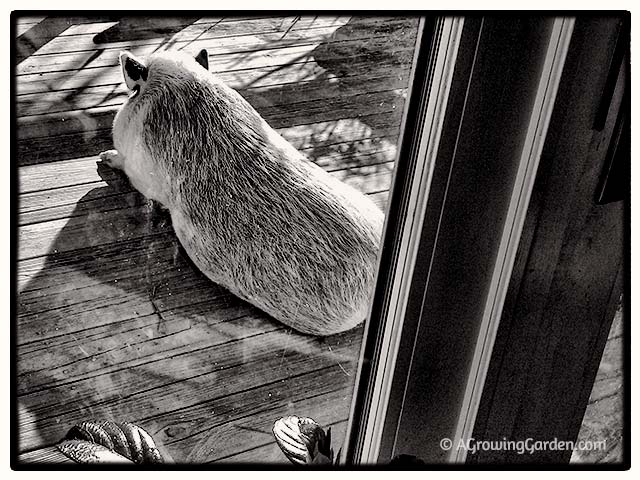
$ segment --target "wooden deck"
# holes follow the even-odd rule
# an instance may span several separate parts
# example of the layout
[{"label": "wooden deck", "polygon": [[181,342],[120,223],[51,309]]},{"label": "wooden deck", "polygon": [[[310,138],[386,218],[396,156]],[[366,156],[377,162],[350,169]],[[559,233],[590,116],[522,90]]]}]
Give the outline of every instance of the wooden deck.
[{"label": "wooden deck", "polygon": [[584,445],[588,442],[595,442],[606,440],[606,445],[602,448],[587,450],[574,450],[570,461],[576,463],[621,463],[624,459],[624,441],[623,432],[625,421],[630,421],[624,417],[624,320],[621,304],[613,321],[609,334],[578,437],[578,441]]},{"label": "wooden deck", "polygon": [[166,458],[178,462],[287,462],[272,438],[273,421],[286,414],[307,415],[332,428],[337,450],[344,434],[354,382],[362,329],[323,339],[296,334],[209,281],[195,269],[177,242],[168,218],[154,211],[120,174],[96,165],[98,152],[112,148],[110,128],[116,110],[126,96],[117,58],[123,48],[143,56],[160,49],[209,50],[211,69],[244,95],[272,126],[312,160],[337,177],[357,187],[384,207],[389,187],[417,27],[417,19],[326,17],[311,16],[271,18],[21,18],[17,20],[16,109],[18,120],[17,159],[20,182],[19,211],[17,357],[20,452],[26,452],[57,443],[73,424],[88,419],[134,420],[152,434]]}]

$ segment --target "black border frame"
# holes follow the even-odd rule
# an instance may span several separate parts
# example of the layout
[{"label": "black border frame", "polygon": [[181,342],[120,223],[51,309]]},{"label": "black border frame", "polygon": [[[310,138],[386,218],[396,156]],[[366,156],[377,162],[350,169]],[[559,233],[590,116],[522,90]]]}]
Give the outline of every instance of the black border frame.
[{"label": "black border frame", "polygon": [[[587,470],[610,471],[628,470],[631,466],[630,417],[630,349],[631,345],[630,328],[630,268],[630,219],[630,199],[625,200],[625,249],[624,296],[624,362],[623,383],[625,387],[624,398],[624,420],[623,425],[624,461],[619,464],[518,465],[413,465],[339,466],[349,470],[422,470],[426,468],[437,470],[491,471],[496,470],[571,470],[580,471]],[[10,352],[11,440],[18,439],[18,412],[16,396],[17,386],[17,367],[14,361],[16,349],[15,325],[17,308],[17,256],[18,234],[17,221],[19,209],[19,179],[17,162],[14,158],[17,151],[17,126],[15,106],[15,72],[16,44],[14,40],[16,27],[16,18],[27,15],[53,14],[59,16],[78,14],[79,10],[13,10],[10,17],[10,55],[12,63],[10,70],[10,152],[10,194],[11,198],[10,217],[10,307],[11,325]],[[463,15],[468,16],[488,14],[499,16],[506,15],[567,15],[596,16],[622,13],[630,17],[630,12],[615,10],[596,10],[581,12],[570,10],[555,10],[551,11],[529,10],[494,11],[481,10],[463,11],[437,10],[357,10],[300,10],[302,14],[330,14],[341,13],[365,16],[385,14],[423,16]],[[79,465],[77,469],[59,465],[26,465],[18,463],[18,446],[17,441],[10,441],[10,465],[13,470],[26,471],[87,471],[102,470],[127,471],[134,470],[125,466]],[[292,465],[228,464],[208,468],[199,465],[183,464],[165,465],[158,468],[137,467],[136,470],[302,470]],[[81,13],[89,15],[112,14],[141,15],[153,17],[171,15],[184,15],[193,14],[195,10],[92,10]],[[399,169],[395,174],[394,185],[386,215],[395,217],[402,193],[399,189],[406,180]],[[272,15],[291,14],[292,10],[223,10],[226,15]],[[394,248],[393,239],[387,240],[386,232],[381,256],[380,275],[387,275],[390,267],[386,258]],[[374,308],[378,303],[383,287],[378,281],[374,298]],[[411,111],[414,98],[410,97],[407,110]],[[208,10],[197,13],[208,14],[222,11]],[[330,470],[335,467],[313,467],[322,470]],[[412,119],[407,119],[407,128],[411,127]],[[370,353],[372,347],[368,347],[364,353]],[[401,155],[397,162],[405,161]]]}]

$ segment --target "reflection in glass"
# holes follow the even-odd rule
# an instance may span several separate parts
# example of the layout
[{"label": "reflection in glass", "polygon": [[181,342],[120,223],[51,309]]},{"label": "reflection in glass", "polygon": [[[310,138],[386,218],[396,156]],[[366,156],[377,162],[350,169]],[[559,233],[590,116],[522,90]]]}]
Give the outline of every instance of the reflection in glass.
[{"label": "reflection in glass", "polygon": [[319,16],[265,18],[21,17],[16,20],[15,99],[18,132],[17,159],[20,179],[17,318],[16,323],[19,450],[23,454],[56,444],[74,424],[91,419],[134,422],[150,433],[167,462],[288,462],[273,436],[274,421],[292,415],[310,417],[332,432],[332,447],[337,452],[344,436],[354,384],[363,326],[329,337],[306,336],[282,324],[201,274],[178,241],[168,213],[147,201],[119,171],[97,163],[99,152],[113,148],[111,129],[114,116],[129,94],[117,62],[122,49],[143,58],[160,50],[181,50],[194,55],[205,47],[209,54],[209,69],[239,92],[282,137],[332,176],[365,193],[384,211],[392,174],[418,24],[418,18]]}]

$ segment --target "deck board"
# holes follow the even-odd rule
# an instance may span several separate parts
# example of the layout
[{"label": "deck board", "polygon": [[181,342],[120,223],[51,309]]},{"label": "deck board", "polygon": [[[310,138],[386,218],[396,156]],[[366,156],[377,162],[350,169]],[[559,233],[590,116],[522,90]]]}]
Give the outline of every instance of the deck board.
[{"label": "deck board", "polygon": [[[371,85],[367,92],[386,91],[406,88],[406,80],[408,69],[399,70],[397,66],[384,65],[374,70],[367,69],[361,66],[340,77],[340,81],[328,85],[323,89],[318,89],[317,79],[324,71],[313,62],[308,62],[298,66],[294,72],[296,76],[292,78],[292,72],[279,72],[276,78],[270,76],[271,84],[261,84],[241,89],[242,94],[251,104],[255,101],[277,105],[290,96],[294,96],[294,102],[304,98],[308,101],[329,98],[336,95],[336,90],[344,90],[344,94],[362,92],[362,81]],[[17,108],[22,123],[26,124],[28,116],[66,112],[74,110],[85,110],[96,107],[120,106],[128,94],[124,84],[109,84],[87,87],[71,94],[67,91],[53,90],[45,95],[41,93],[25,94],[18,97]],[[237,83],[241,80],[237,74],[228,84]],[[269,71],[265,69],[255,69],[264,74]],[[277,83],[280,79],[289,83]]]},{"label": "deck board", "polygon": [[[323,95],[305,101],[305,88],[300,91],[291,92],[290,97],[293,101],[287,105],[273,101],[261,94],[248,96],[255,99],[256,110],[276,129],[285,125],[293,126],[340,120],[339,115],[347,115],[347,118],[356,117],[362,110],[364,104],[369,107],[368,115],[387,114],[393,119],[398,115],[392,115],[401,102],[395,90],[374,90],[370,92],[347,95],[337,89],[330,89]],[[89,135],[96,130],[110,129],[116,110],[111,106],[101,106],[79,111],[75,114],[61,115],[57,113],[25,117],[21,124],[21,131],[18,136],[18,140],[31,140],[42,137],[53,138],[73,132],[82,132]],[[372,88],[378,88],[382,81],[371,81]]]},{"label": "deck board", "polygon": [[274,421],[287,414],[308,415],[334,430],[336,451],[345,432],[363,328],[323,339],[296,333],[211,282],[195,268],[178,243],[167,214],[152,208],[122,175],[96,163],[98,152],[110,148],[112,117],[126,97],[116,56],[124,48],[143,55],[159,48],[209,49],[211,69],[238,91],[294,146],[331,174],[370,195],[381,207],[385,207],[392,175],[417,26],[416,18],[352,18],[345,16],[130,18],[97,17],[21,17],[15,22],[18,47],[15,106],[18,119],[18,146],[14,160],[19,167],[20,196],[19,213],[17,350],[19,449],[22,454],[57,443],[73,423],[93,418],[135,421],[149,431],[167,458],[176,462],[287,462],[270,433]]},{"label": "deck board", "polygon": [[[206,21],[190,22],[188,20],[172,22],[171,27],[181,29],[171,36],[171,42],[177,42],[178,49],[188,41],[217,39],[223,42],[227,39],[226,45],[251,46],[274,39],[281,40],[293,32],[299,32],[308,29],[318,29],[343,25],[349,20],[349,16],[328,16],[319,18],[310,17],[302,18],[297,21],[295,17],[258,19],[211,18]],[[126,26],[122,26],[121,22],[109,21],[110,22],[91,23],[76,25],[50,41],[35,53],[33,57],[45,55],[63,55],[67,53],[89,51],[94,52],[97,44],[100,49],[108,50],[146,46],[156,46],[168,43],[165,37],[155,37],[139,40],[126,39],[137,29]],[[96,35],[104,32],[117,25],[121,32],[96,43]],[[252,44],[247,37],[254,37]],[[237,43],[232,42],[237,38]]]},{"label": "deck board", "polygon": [[[39,71],[54,71],[58,68],[75,64],[86,66],[85,60],[89,58],[98,65],[117,65],[117,55],[123,48],[130,49],[135,53],[145,55],[168,48],[197,52],[203,45],[210,50],[209,54],[213,59],[222,54],[239,54],[262,50],[269,54],[271,49],[322,42],[338,28],[348,23],[349,17],[322,17],[312,23],[309,18],[279,26],[282,22],[274,18],[271,25],[262,19],[259,26],[248,21],[233,23],[200,24],[182,30],[171,37],[170,42],[163,38],[152,38],[139,41],[99,42],[99,55],[96,56],[96,41],[94,35],[80,35],[54,38],[27,59],[19,64],[18,73],[28,73],[32,70]],[[404,24],[406,20],[371,18],[362,22],[372,27],[350,37],[350,42],[359,38],[371,38],[372,30],[377,27],[390,28]],[[130,30],[124,33],[130,36]]]}]

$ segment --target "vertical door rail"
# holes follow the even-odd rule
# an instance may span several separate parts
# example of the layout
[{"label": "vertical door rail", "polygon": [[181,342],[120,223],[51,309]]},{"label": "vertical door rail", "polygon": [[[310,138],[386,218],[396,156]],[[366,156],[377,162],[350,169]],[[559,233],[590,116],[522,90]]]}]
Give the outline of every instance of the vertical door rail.
[{"label": "vertical door rail", "polygon": [[[391,198],[390,209],[404,220],[396,232],[390,232],[389,218],[385,225],[386,238],[394,234],[398,235],[397,250],[392,253],[397,263],[392,268],[390,274],[382,282],[379,274],[377,292],[384,294],[383,305],[376,311],[375,299],[372,313],[367,328],[368,336],[365,340],[360,362],[365,368],[360,370],[356,383],[356,391],[348,428],[345,458],[347,463],[374,463],[378,461],[380,445],[400,339],[403,329],[403,323],[407,297],[416,260],[416,251],[423,225],[424,214],[447,105],[452,78],[464,20],[459,17],[438,19],[435,27],[434,44],[430,43],[429,31],[422,18],[418,42],[422,43],[415,56],[422,55],[424,60],[430,52],[427,63],[416,60],[413,71],[414,83],[410,92],[408,114],[415,130],[408,132],[406,116],[403,125],[403,138],[402,142],[410,171],[404,177],[410,182],[402,189],[410,194],[404,198]],[[381,283],[386,281],[386,291],[380,292]],[[401,206],[394,205],[394,201],[403,201]],[[367,372],[372,376],[362,382]],[[398,182],[398,169],[393,184]]]},{"label": "vertical door rail", "polygon": [[[484,383],[488,370],[491,354],[504,304],[529,203],[540,158],[551,116],[575,22],[575,18],[556,18],[554,22],[533,109],[530,120],[505,223],[479,332],[457,428],[452,445],[468,442],[471,437]],[[450,461],[465,462],[467,450],[452,448]]]},{"label": "vertical door rail", "polygon": [[[493,346],[539,162],[574,26],[574,18],[516,16],[512,19],[472,16],[463,18],[446,17],[434,20],[428,55],[416,64],[383,243],[380,269],[363,347],[343,461],[356,464],[384,462],[403,454],[417,457],[428,462],[465,462],[466,450],[455,447],[471,437]],[[451,442],[452,448],[438,448],[440,438]]]}]

